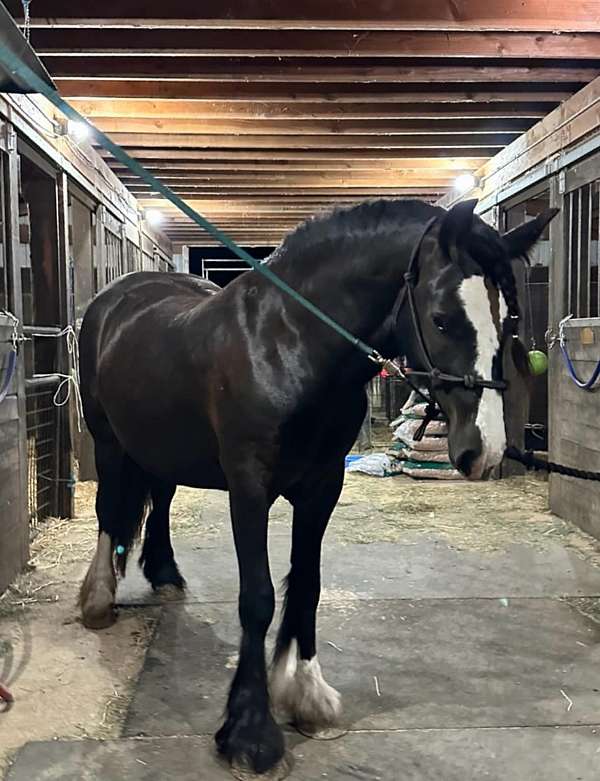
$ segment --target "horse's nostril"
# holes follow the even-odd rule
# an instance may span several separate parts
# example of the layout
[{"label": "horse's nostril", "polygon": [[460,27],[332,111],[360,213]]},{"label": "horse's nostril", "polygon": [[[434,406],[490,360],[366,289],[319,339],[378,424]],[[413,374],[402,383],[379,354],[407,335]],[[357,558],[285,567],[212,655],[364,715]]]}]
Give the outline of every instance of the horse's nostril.
[{"label": "horse's nostril", "polygon": [[474,463],[477,458],[477,454],[475,450],[467,449],[461,453],[457,460],[457,467],[463,474],[467,476],[471,473],[472,467]]}]

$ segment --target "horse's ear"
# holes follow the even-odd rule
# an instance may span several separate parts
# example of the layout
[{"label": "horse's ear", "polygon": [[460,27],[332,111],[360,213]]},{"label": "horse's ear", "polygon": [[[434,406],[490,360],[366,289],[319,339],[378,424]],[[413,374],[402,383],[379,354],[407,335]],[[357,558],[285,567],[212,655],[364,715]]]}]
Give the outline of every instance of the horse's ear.
[{"label": "horse's ear", "polygon": [[471,231],[473,226],[474,210],[477,204],[477,199],[469,199],[471,200],[462,201],[451,208],[444,216],[440,230],[440,242],[448,254],[452,247],[458,245],[462,244]]},{"label": "horse's ear", "polygon": [[559,211],[557,208],[549,208],[540,213],[536,218],[521,225],[504,234],[502,238],[508,254],[510,258],[517,258],[526,255],[529,251],[540,238],[545,228]]}]

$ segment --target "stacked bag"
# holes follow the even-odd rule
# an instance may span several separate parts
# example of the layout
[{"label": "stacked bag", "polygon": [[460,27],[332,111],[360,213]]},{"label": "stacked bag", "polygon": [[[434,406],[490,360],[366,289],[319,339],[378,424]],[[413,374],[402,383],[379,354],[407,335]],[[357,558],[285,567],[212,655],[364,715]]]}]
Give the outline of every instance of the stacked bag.
[{"label": "stacked bag", "polygon": [[415,478],[444,479],[460,479],[461,475],[450,462],[447,437],[448,431],[447,421],[443,419],[430,421],[421,440],[416,442],[413,437],[421,425],[426,414],[426,403],[419,400],[418,396],[413,392],[404,406],[399,417],[389,425],[393,430],[393,443],[387,452],[391,462],[391,470],[393,474],[405,474]]}]

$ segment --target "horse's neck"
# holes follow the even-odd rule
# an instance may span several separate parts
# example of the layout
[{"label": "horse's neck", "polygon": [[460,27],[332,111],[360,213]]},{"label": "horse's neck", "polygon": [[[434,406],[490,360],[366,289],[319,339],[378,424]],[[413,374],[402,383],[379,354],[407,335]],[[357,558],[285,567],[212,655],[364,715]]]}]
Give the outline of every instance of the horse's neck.
[{"label": "horse's neck", "polygon": [[[372,236],[366,236],[352,241],[342,240],[337,251],[326,253],[318,248],[312,254],[309,247],[302,256],[284,255],[273,267],[274,273],[280,273],[290,285],[354,335],[364,340],[372,336],[380,342],[385,336],[382,326],[390,314],[403,283],[403,276],[408,264],[411,246],[400,237],[383,239]],[[306,311],[294,308],[300,326],[309,323],[315,316]],[[332,330],[330,337],[339,344],[339,338]]]}]

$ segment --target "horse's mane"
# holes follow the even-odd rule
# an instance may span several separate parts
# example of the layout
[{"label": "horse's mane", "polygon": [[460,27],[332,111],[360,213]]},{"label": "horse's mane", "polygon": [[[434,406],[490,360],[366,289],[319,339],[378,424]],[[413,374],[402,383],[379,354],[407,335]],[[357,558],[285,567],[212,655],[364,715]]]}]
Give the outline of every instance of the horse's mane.
[{"label": "horse's mane", "polygon": [[[500,290],[506,301],[508,316],[504,324],[505,330],[511,339],[511,349],[513,361],[520,375],[526,378],[530,378],[529,362],[526,349],[519,337],[519,326],[521,315],[517,286],[512,263],[500,234],[480,219],[476,220],[467,241],[467,249],[470,255],[478,264],[481,268],[484,276],[490,279],[495,286]],[[524,263],[529,264],[529,259],[525,254],[521,259]]]},{"label": "horse's mane", "polygon": [[424,223],[437,212],[443,214],[443,209],[431,205],[423,201],[412,199],[379,199],[365,201],[350,207],[338,207],[308,219],[287,235],[281,244],[269,257],[268,262],[284,257],[306,254],[308,248],[325,243],[347,240],[368,239],[375,236],[381,237],[397,232],[399,221],[420,222]]},{"label": "horse's mane", "polygon": [[[281,245],[265,260],[269,263],[289,257],[300,257],[312,248],[349,241],[370,240],[376,237],[387,241],[387,237],[398,232],[399,222],[424,224],[437,213],[440,217],[446,212],[443,208],[415,199],[378,199],[365,201],[350,207],[339,207],[306,220],[285,237]],[[520,309],[516,282],[511,262],[499,233],[479,218],[475,217],[472,230],[466,240],[466,248],[470,256],[479,266],[484,277],[488,278],[502,293],[507,304],[508,316],[505,326],[511,335],[517,335],[520,318]],[[514,338],[513,353],[518,369],[524,371],[522,356],[518,355],[520,342]]]}]

